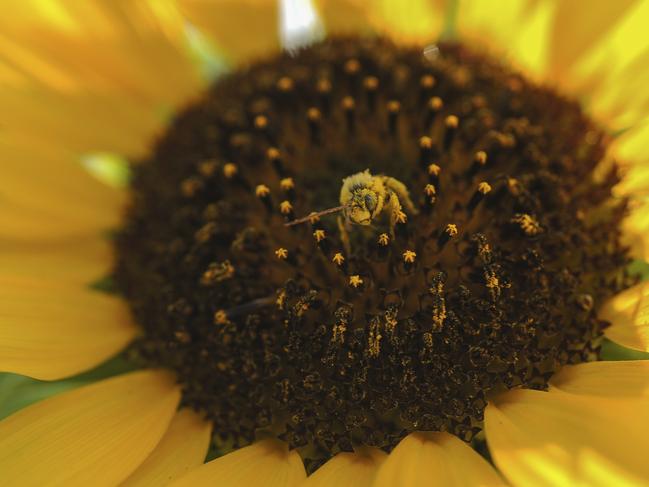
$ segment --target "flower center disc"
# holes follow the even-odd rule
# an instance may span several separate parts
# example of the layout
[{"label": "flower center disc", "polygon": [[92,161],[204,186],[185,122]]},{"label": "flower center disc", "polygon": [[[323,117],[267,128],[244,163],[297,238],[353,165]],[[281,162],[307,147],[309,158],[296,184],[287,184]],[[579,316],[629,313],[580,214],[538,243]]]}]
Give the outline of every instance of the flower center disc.
[{"label": "flower center disc", "polygon": [[[143,330],[135,354],[144,365],[172,368],[183,385],[183,403],[203,413],[215,423],[215,440],[222,448],[244,445],[266,431],[301,449],[311,468],[332,455],[360,443],[389,449],[414,430],[445,430],[468,441],[480,430],[488,395],[514,387],[545,388],[549,377],[562,365],[597,359],[604,322],[596,317],[597,304],[625,286],[626,250],[620,246],[618,224],[626,205],[610,205],[611,187],[618,181],[614,171],[596,180],[593,173],[606,150],[606,137],[575,104],[458,45],[441,45],[439,57],[429,61],[419,49],[399,47],[383,39],[332,39],[291,55],[281,54],[220,79],[202,99],[179,114],[147,159],[134,166],[133,199],[117,241],[117,280]],[[346,224],[340,212],[289,227],[284,223],[338,205],[343,178],[368,169],[373,176],[391,178],[404,185],[415,208],[405,206],[393,227],[378,219],[369,225]]]}]

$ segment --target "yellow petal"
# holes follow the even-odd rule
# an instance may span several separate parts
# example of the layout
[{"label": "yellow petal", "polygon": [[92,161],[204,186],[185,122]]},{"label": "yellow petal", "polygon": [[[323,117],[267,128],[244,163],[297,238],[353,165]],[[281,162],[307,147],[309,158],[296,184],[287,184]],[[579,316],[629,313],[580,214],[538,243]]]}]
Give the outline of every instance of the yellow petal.
[{"label": "yellow petal", "polygon": [[263,440],[211,461],[193,470],[185,476],[173,483],[173,487],[195,487],[221,485],[230,487],[262,485],[266,487],[288,487],[298,485],[306,476],[302,461],[297,451],[289,451],[285,444],[275,440]]},{"label": "yellow petal", "polygon": [[218,50],[231,62],[238,63],[251,60],[280,49],[278,31],[279,25],[278,2],[270,0],[219,0],[215,2],[211,0],[179,0],[179,7],[188,20],[211,38]]},{"label": "yellow petal", "polygon": [[620,196],[639,199],[649,197],[649,165],[645,164],[635,164],[631,163],[619,184],[614,187],[615,194]]},{"label": "yellow petal", "polygon": [[0,155],[2,159],[3,175],[0,185],[0,195],[3,203],[0,207],[0,236],[4,240],[23,243],[27,242],[80,237],[105,231],[118,223],[125,193],[99,182],[70,157],[69,153],[54,150],[42,141],[31,145],[16,143],[0,143]]},{"label": "yellow petal", "polygon": [[368,15],[369,3],[361,0],[316,0],[315,4],[320,16],[323,20],[328,34],[352,34],[361,35],[371,33],[373,29],[370,24],[370,20]]},{"label": "yellow petal", "polygon": [[340,453],[327,462],[306,480],[301,486],[308,487],[327,487],[331,486],[342,487],[367,487],[371,486],[378,467],[384,462],[387,457],[385,453],[378,449],[374,448],[361,448],[355,453]]},{"label": "yellow petal", "polygon": [[463,486],[467,487],[476,485],[485,486],[501,486],[505,484],[493,468],[474,450],[455,436],[442,432],[418,432],[410,435],[400,442],[379,469],[373,485],[377,487],[390,487],[394,486],[407,487],[427,487],[442,486],[446,487]]},{"label": "yellow petal", "polygon": [[613,324],[605,330],[605,335],[611,340],[626,347],[643,351],[649,351],[649,280],[638,284],[626,290],[609,300],[600,311],[601,318],[609,321]]},{"label": "yellow petal", "polygon": [[113,251],[110,242],[98,235],[91,235],[87,237],[59,242],[47,242],[37,241],[30,243],[21,242],[13,245],[7,242],[3,243],[0,255],[0,274],[5,278],[29,278],[46,280],[68,285],[85,286],[96,281],[109,273],[113,264],[112,255]]},{"label": "yellow petal", "polygon": [[[631,126],[615,139],[612,148],[618,163],[628,171],[624,176],[622,184],[631,184],[635,188],[637,184],[634,179],[639,176],[643,181],[647,181],[646,176],[649,165],[649,156],[646,150],[646,142],[649,136],[649,112],[647,112],[647,116],[637,124]],[[642,196],[649,196],[649,184],[644,184],[639,186],[643,191]],[[634,197],[636,192],[632,191],[623,191],[622,194]],[[631,180],[627,180],[628,175]]]},{"label": "yellow petal", "polygon": [[630,361],[606,361],[592,362],[575,365],[565,366],[556,374],[552,377],[550,382],[551,386],[562,391],[576,394],[600,396],[615,398],[628,397],[644,397],[649,398],[649,360],[632,360]]},{"label": "yellow petal", "polygon": [[151,454],[125,482],[120,487],[162,487],[179,478],[190,470],[202,464],[205,458],[210,443],[211,424],[203,419],[196,413],[189,409],[183,409],[177,413],[171,422],[167,431]]},{"label": "yellow petal", "polygon": [[458,21],[458,29],[460,36],[468,39],[481,48],[487,48],[497,54],[502,54],[512,63],[527,70],[532,77],[542,77],[546,72],[549,55],[548,51],[554,11],[555,3],[546,1],[516,0],[500,0],[497,7],[492,3],[482,0],[464,0],[459,2]]},{"label": "yellow petal", "polygon": [[554,485],[612,486],[625,485],[645,485],[649,477],[649,464],[646,460],[646,439],[649,432],[649,421],[646,413],[649,402],[645,399],[613,399],[564,393],[559,391],[547,392],[528,390],[516,390],[503,395],[487,406],[485,420],[486,435],[491,454],[498,468],[513,484],[528,487]]},{"label": "yellow petal", "polygon": [[52,485],[81,486],[114,486],[126,478],[152,451],[166,430],[179,401],[180,391],[166,373],[155,371],[144,371],[122,375],[49,398],[19,411],[0,423],[0,470],[3,484],[40,487]]},{"label": "yellow petal", "polygon": [[649,19],[649,2],[637,1],[620,16],[615,24],[607,29],[591,47],[590,52],[572,66],[571,81],[583,93],[584,86],[590,90],[589,109],[613,125],[615,129],[626,128],[646,118],[649,110],[649,94],[645,88],[649,80],[648,62],[649,58],[649,38],[646,34],[646,26]]},{"label": "yellow petal", "polygon": [[60,379],[90,369],[118,352],[132,340],[136,333],[136,329],[131,322],[126,304],[121,300],[78,285],[61,283],[54,279],[50,280],[16,275],[12,276],[0,276],[0,370],[18,373],[45,380]]},{"label": "yellow petal", "polygon": [[[90,0],[82,2],[45,2],[38,0],[26,0],[12,12],[12,19],[0,19],[0,59],[16,74],[8,77],[15,82],[3,86],[0,101],[5,112],[13,114],[2,127],[5,136],[39,143],[43,146],[56,148],[64,147],[79,154],[98,150],[116,151],[130,155],[142,151],[161,124],[160,112],[184,102],[202,87],[203,83],[184,43],[184,18],[173,12],[172,3],[143,0],[139,2]],[[160,83],[163,72],[165,81]]]},{"label": "yellow petal", "polygon": [[557,80],[569,75],[573,64],[592,48],[622,18],[627,15],[637,0],[624,0],[613,2],[606,0],[572,0],[567,2],[563,1],[556,1],[556,11],[552,29],[552,36],[550,40],[549,61],[549,75]]},{"label": "yellow petal", "polygon": [[328,31],[334,33],[360,33],[374,32],[391,37],[401,43],[425,43],[435,41],[439,36],[444,18],[444,2],[440,1],[420,0],[410,0],[406,2],[395,0],[375,0],[371,1],[355,0],[319,0],[317,4]]},{"label": "yellow petal", "polygon": [[629,214],[622,222],[621,228],[622,232],[622,243],[630,247],[631,256],[640,260],[649,261],[649,200],[645,201],[635,201],[631,200],[629,204]]}]

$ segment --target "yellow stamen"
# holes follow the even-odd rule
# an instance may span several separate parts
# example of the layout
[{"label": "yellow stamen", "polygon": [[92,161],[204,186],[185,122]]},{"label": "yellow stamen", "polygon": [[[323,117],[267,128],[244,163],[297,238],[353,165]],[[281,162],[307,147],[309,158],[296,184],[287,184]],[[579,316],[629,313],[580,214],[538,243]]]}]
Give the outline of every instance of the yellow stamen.
[{"label": "yellow stamen", "polygon": [[379,82],[378,78],[374,76],[369,76],[364,79],[363,83],[364,87],[368,90],[375,90],[378,88]]},{"label": "yellow stamen", "polygon": [[422,88],[424,88],[429,89],[434,87],[435,83],[435,79],[432,75],[428,74],[427,75],[423,75],[420,80],[420,84]]},{"label": "yellow stamen", "polygon": [[284,92],[288,92],[292,90],[294,86],[294,82],[291,78],[287,76],[284,76],[279,79],[277,83],[277,87],[280,91]]},{"label": "yellow stamen", "polygon": [[445,233],[450,237],[455,237],[458,233],[458,229],[456,224],[448,224],[445,228]]},{"label": "yellow stamen", "polygon": [[428,166],[428,174],[432,176],[439,176],[439,175],[441,171],[441,167],[436,164],[433,163]]},{"label": "yellow stamen", "polygon": [[266,116],[262,115],[257,115],[254,120],[254,124],[255,128],[260,129],[265,129],[268,125],[268,119]]},{"label": "yellow stamen", "polygon": [[282,179],[280,182],[280,186],[282,190],[287,191],[294,189],[294,180],[290,177],[289,177]]},{"label": "yellow stamen", "polygon": [[354,74],[360,71],[361,66],[359,61],[357,59],[353,58],[351,59],[350,59],[345,63],[344,68],[345,72],[349,74]]},{"label": "yellow stamen", "polygon": [[485,195],[489,193],[491,190],[492,189],[490,185],[486,182],[480,182],[478,186],[478,190],[481,194]]},{"label": "yellow stamen", "polygon": [[285,248],[281,247],[275,250],[275,254],[278,259],[285,260],[288,258],[288,250]]},{"label": "yellow stamen", "polygon": [[261,184],[256,186],[255,191],[256,196],[260,198],[264,198],[270,194],[270,188],[263,184]]},{"label": "yellow stamen", "polygon": [[223,167],[223,172],[224,176],[228,179],[232,179],[238,172],[238,168],[236,164],[232,163],[226,163]]},{"label": "yellow stamen", "polygon": [[459,120],[457,116],[453,115],[448,115],[445,120],[445,124],[447,128],[456,129],[459,125]]},{"label": "yellow stamen", "polygon": [[417,255],[414,251],[410,250],[406,250],[403,254],[403,259],[405,263],[414,263],[416,259],[416,255]]},{"label": "yellow stamen", "polygon": [[220,310],[216,311],[214,315],[214,323],[219,325],[223,325],[229,323],[229,320],[225,311],[226,310]]},{"label": "yellow stamen", "polygon": [[349,277],[349,283],[352,287],[356,288],[360,287],[363,283],[363,279],[358,275],[353,275]]}]

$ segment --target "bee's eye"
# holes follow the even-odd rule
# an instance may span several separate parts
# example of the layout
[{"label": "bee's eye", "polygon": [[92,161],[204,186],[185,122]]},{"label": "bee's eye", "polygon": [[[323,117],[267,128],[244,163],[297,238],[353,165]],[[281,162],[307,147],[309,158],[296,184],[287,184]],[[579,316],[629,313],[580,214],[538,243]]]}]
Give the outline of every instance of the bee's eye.
[{"label": "bee's eye", "polygon": [[365,196],[365,205],[367,210],[371,212],[373,212],[376,206],[376,197],[372,194],[368,194],[366,195]]}]

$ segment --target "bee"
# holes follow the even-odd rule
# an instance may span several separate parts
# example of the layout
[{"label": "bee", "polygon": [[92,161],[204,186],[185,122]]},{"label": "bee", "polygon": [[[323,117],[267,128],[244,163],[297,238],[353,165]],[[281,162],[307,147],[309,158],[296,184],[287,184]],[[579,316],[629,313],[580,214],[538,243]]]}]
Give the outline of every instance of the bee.
[{"label": "bee", "polygon": [[343,243],[348,253],[350,250],[349,235],[352,225],[368,226],[381,218],[387,218],[392,238],[396,224],[405,216],[403,209],[410,214],[415,216],[418,212],[410,197],[407,187],[397,179],[384,175],[373,175],[366,169],[343,179],[339,198],[340,206],[327,209],[284,224],[288,226],[299,224],[320,216],[333,213],[341,212],[343,216],[338,216],[338,225]]}]

